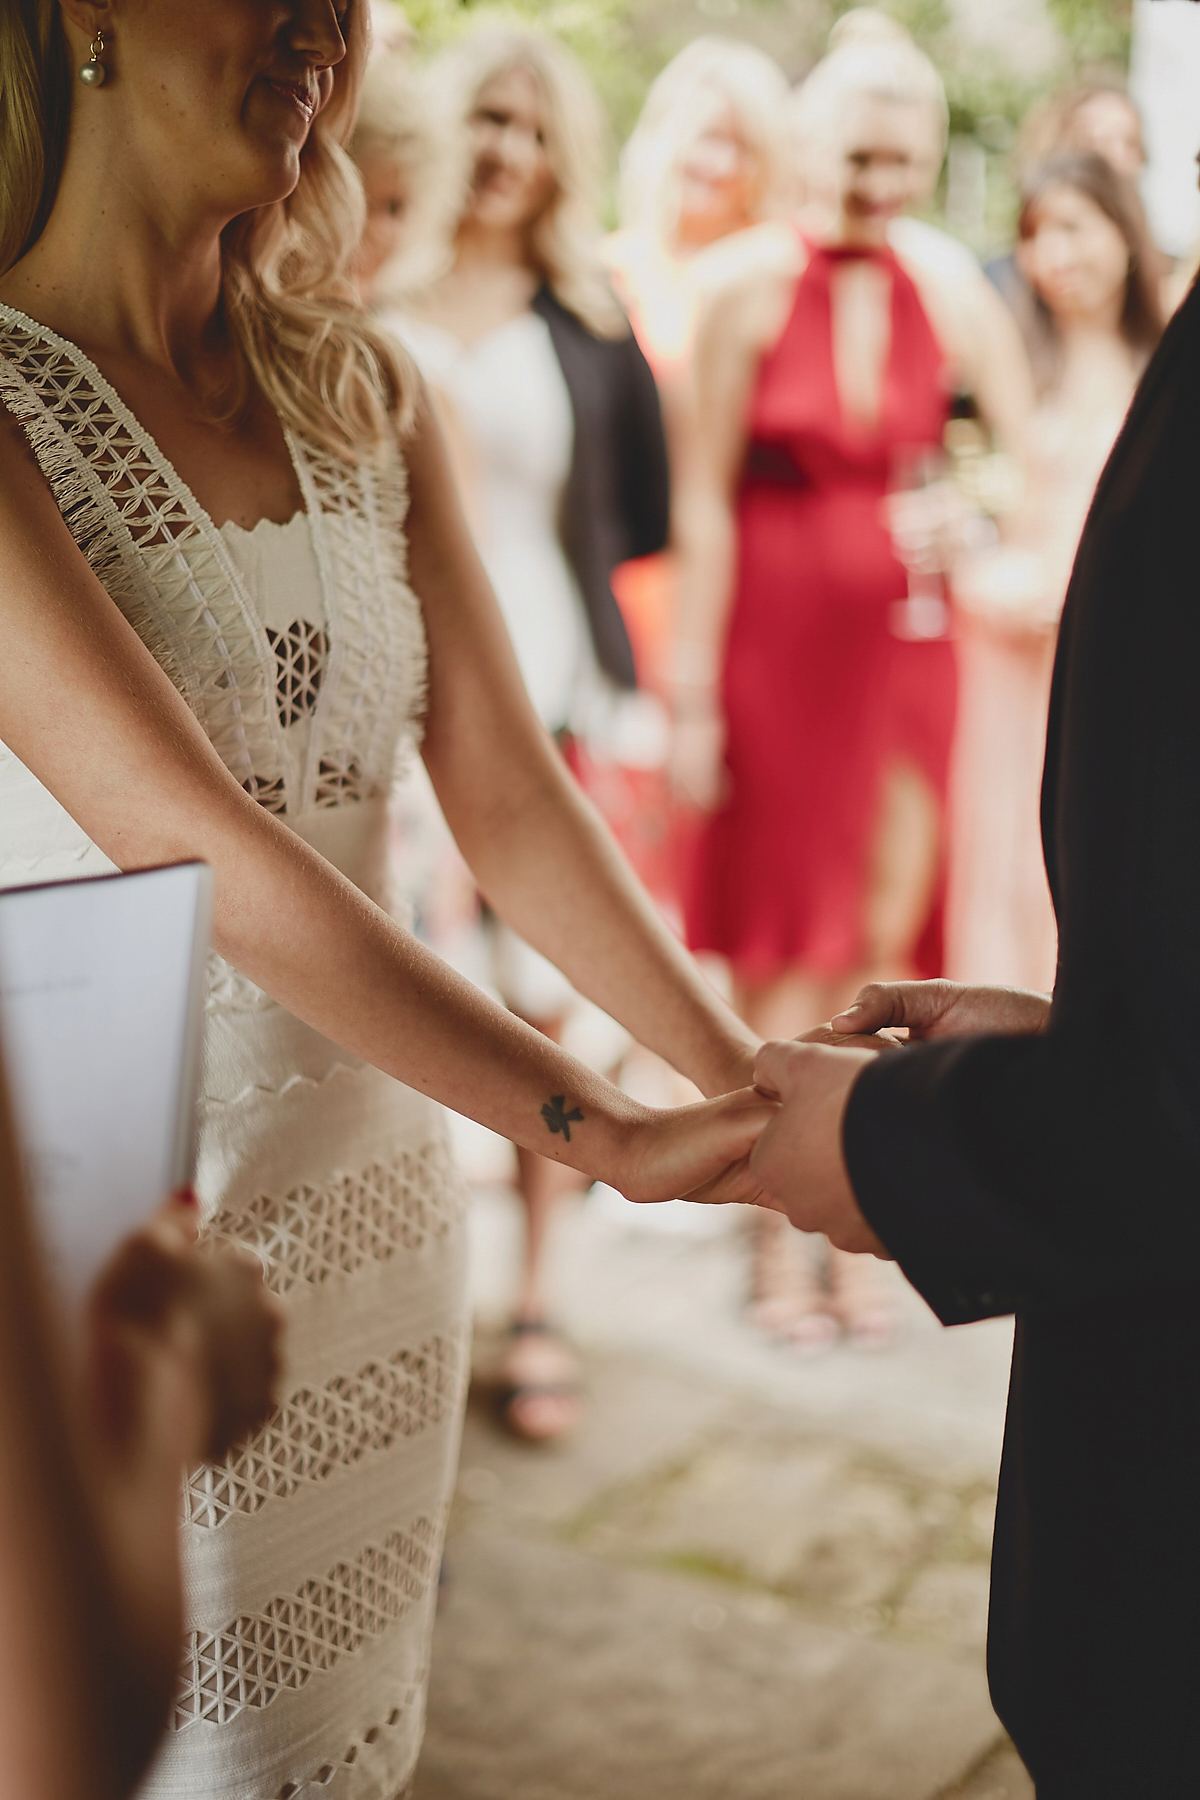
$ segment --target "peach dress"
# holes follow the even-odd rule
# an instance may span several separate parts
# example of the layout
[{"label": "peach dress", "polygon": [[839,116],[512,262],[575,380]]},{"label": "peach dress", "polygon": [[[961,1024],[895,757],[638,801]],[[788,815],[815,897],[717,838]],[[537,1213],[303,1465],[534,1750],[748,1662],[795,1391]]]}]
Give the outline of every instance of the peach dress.
[{"label": "peach dress", "polygon": [[1024,499],[1004,545],[969,561],[956,580],[960,704],[951,782],[951,849],[947,922],[947,973],[955,979],[1049,991],[1055,983],[1057,935],[1041,845],[1040,794],[1050,689],[1060,617],[1079,539],[1096,485],[1123,422],[1125,407],[1112,407],[1083,418],[1053,395],[1040,405],[1032,423]]}]

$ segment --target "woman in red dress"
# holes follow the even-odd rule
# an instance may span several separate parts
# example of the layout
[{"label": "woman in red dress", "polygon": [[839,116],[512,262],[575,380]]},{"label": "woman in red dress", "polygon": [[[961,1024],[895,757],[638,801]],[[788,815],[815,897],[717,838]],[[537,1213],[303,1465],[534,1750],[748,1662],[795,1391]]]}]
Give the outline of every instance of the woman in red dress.
[{"label": "woman in red dress", "polygon": [[[685,903],[690,946],[728,959],[743,1014],[765,1036],[790,1036],[829,1017],[868,979],[939,973],[945,799],[955,708],[955,659],[938,602],[913,603],[887,527],[888,494],[939,451],[953,391],[966,386],[1001,435],[1018,436],[1032,395],[1016,327],[967,251],[937,231],[899,215],[933,188],[945,140],[946,100],[934,68],[892,21],[864,10],[846,16],[797,102],[810,194],[802,227],[781,228],[708,308],[697,333],[698,437],[695,473],[680,498],[681,586],[675,677],[677,787],[705,813]],[[828,1292],[802,1257],[784,1261],[778,1238],[759,1259],[754,1288],[761,1322],[809,1345],[829,1340],[840,1324],[863,1340],[887,1335],[887,1311],[861,1260],[830,1257]]]}]

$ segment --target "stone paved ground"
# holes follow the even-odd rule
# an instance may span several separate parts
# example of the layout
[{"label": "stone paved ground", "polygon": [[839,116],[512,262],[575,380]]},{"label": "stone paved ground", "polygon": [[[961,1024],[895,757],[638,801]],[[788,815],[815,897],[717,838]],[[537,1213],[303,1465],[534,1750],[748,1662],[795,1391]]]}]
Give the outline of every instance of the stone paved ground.
[{"label": "stone paved ground", "polygon": [[[896,1346],[875,1355],[842,1348],[808,1361],[761,1342],[739,1319],[745,1255],[734,1217],[714,1218],[715,1236],[647,1230],[644,1217],[603,1196],[569,1211],[555,1247],[560,1315],[584,1353],[592,1402],[586,1428],[572,1445],[535,1453],[500,1434],[479,1395],[469,1417],[448,1554],[449,1586],[436,1637],[428,1735],[416,1800],[1030,1800],[1032,1789],[989,1706],[983,1670],[988,1553],[1011,1326],[999,1321],[944,1333],[909,1289],[902,1290],[903,1334]],[[477,1200],[473,1224],[481,1365],[509,1286],[513,1243],[510,1203],[497,1193]]]}]

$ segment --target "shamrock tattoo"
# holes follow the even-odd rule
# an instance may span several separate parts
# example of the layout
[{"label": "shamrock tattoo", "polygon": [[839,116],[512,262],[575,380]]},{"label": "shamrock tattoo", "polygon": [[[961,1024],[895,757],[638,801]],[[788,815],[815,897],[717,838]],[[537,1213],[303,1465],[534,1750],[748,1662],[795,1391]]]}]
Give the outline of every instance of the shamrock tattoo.
[{"label": "shamrock tattoo", "polygon": [[551,1134],[556,1134],[561,1132],[567,1142],[571,1141],[570,1124],[583,1121],[583,1114],[577,1106],[569,1112],[565,1110],[565,1096],[553,1096],[550,1101],[541,1108],[541,1113]]}]

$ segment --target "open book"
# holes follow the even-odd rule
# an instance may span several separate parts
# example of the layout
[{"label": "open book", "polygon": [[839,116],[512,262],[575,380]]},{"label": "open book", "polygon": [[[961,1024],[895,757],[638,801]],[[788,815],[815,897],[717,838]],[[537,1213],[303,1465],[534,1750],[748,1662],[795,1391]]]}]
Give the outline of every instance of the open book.
[{"label": "open book", "polygon": [[204,968],[210,937],[212,878],[206,864],[186,863],[143,872],[0,891],[0,1034],[31,1205],[52,1276],[68,1303],[76,1303],[123,1236],[145,1221],[167,1195],[191,1181],[203,1018]]}]

